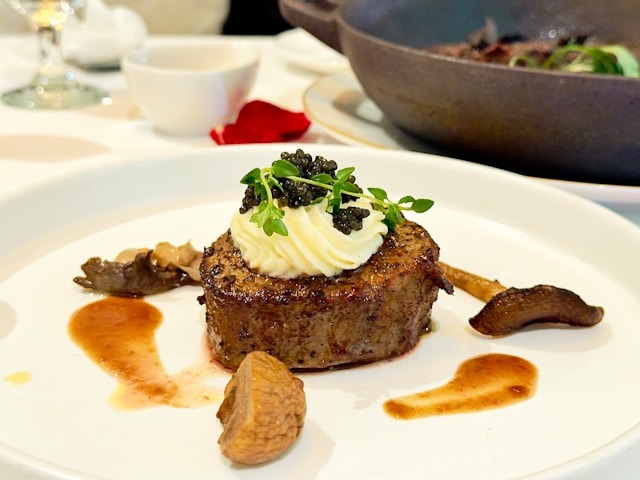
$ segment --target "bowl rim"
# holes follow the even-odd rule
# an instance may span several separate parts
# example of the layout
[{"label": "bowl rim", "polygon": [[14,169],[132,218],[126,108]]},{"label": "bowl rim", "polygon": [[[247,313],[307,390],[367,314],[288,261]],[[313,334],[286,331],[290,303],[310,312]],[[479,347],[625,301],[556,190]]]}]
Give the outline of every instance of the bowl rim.
[{"label": "bowl rim", "polygon": [[[223,42],[201,41],[196,41],[185,43],[163,43],[146,46],[128,53],[121,58],[121,66],[124,72],[134,70],[167,75],[181,75],[208,74],[238,71],[257,68],[261,58],[261,52],[260,48],[247,42],[237,41]],[[203,47],[217,52],[222,51],[235,53],[233,61],[221,66],[211,66],[211,68],[193,68],[158,66],[147,62],[149,53],[156,51],[177,51],[192,52],[195,48],[202,51]],[[245,55],[237,56],[239,52],[245,53]]]}]

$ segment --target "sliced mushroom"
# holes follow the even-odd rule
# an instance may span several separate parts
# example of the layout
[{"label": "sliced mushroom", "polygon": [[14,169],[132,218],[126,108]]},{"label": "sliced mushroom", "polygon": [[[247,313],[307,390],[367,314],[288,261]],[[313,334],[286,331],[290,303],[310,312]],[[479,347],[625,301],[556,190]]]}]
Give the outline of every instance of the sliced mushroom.
[{"label": "sliced mushroom", "polygon": [[196,285],[200,283],[198,268],[202,257],[202,251],[196,251],[190,243],[176,247],[166,242],[161,242],[153,249],[128,249],[120,253],[114,261],[103,260],[98,257],[93,257],[80,266],[86,277],[76,276],[73,281],[85,288],[116,295],[137,297],[156,294],[186,285]]},{"label": "sliced mushroom", "polygon": [[306,402],[302,380],[292,375],[284,363],[264,352],[254,351],[246,356],[225,388],[224,399],[218,411],[217,415],[223,425],[224,429],[218,441],[223,455],[236,463],[248,465],[257,465],[274,459],[286,451],[296,440],[302,429],[306,412]]},{"label": "sliced mushroom", "polygon": [[463,290],[486,303],[482,310],[469,320],[470,325],[482,334],[493,336],[502,336],[516,332],[529,325],[537,323],[557,323],[572,326],[586,327],[595,325],[603,319],[604,309],[599,306],[591,306],[584,302],[580,296],[569,290],[549,285],[539,285],[529,288],[507,288],[496,280],[490,280],[440,262],[440,266],[454,286]]},{"label": "sliced mushroom", "polygon": [[604,312],[603,307],[587,305],[577,294],[569,290],[549,285],[537,285],[530,288],[510,288],[496,294],[484,307],[480,312],[469,320],[470,325],[476,330],[486,335],[495,336],[502,336],[516,332],[529,325],[537,323],[558,323],[573,326],[587,327],[595,325],[602,320]]}]

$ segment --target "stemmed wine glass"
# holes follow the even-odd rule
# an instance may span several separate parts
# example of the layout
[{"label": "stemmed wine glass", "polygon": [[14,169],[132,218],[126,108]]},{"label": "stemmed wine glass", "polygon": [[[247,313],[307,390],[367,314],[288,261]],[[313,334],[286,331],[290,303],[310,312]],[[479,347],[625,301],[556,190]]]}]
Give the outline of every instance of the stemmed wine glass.
[{"label": "stemmed wine glass", "polygon": [[36,74],[27,86],[2,94],[2,102],[12,106],[35,109],[64,109],[82,107],[101,103],[109,96],[106,92],[94,87],[78,83],[73,72],[68,69],[64,61],[60,42],[63,24],[69,16],[74,14],[76,10],[84,5],[84,0],[7,0],[12,7],[26,18],[31,29],[37,33],[39,42],[40,64]]}]

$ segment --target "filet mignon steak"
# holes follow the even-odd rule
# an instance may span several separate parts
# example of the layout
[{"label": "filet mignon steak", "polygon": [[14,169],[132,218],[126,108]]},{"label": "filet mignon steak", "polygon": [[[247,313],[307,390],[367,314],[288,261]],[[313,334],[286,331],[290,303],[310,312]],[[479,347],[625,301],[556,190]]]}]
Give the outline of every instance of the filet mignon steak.
[{"label": "filet mignon steak", "polygon": [[316,276],[282,279],[259,274],[247,268],[228,230],[205,250],[201,266],[201,274],[204,292],[199,302],[205,303],[208,338],[217,360],[226,367],[235,370],[248,352],[259,350],[273,355],[292,369],[320,369],[374,361],[395,357],[411,350],[429,328],[432,305],[441,288],[450,293],[454,290],[438,265],[439,248],[426,230],[416,223],[407,220],[387,235],[381,248],[362,266],[334,277]]}]

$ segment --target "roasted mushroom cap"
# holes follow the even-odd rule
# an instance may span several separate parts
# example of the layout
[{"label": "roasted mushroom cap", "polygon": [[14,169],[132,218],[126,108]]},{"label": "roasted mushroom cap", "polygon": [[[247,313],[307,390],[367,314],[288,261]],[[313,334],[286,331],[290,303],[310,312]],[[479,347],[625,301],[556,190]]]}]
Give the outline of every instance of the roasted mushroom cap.
[{"label": "roasted mushroom cap", "polygon": [[589,327],[598,323],[602,320],[604,312],[602,307],[588,305],[576,294],[569,290],[548,285],[537,285],[530,288],[510,288],[495,295],[484,307],[480,312],[469,320],[470,325],[476,330],[486,335],[495,336],[502,336],[516,332],[529,325],[537,323],[559,323],[571,326]]},{"label": "roasted mushroom cap", "polygon": [[225,396],[217,415],[223,425],[224,430],[218,441],[223,455],[236,463],[250,465],[260,464],[274,459],[286,451],[296,440],[302,429],[306,412],[306,402],[302,380],[293,376],[284,363],[261,350],[248,353],[225,388]]}]

